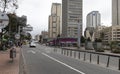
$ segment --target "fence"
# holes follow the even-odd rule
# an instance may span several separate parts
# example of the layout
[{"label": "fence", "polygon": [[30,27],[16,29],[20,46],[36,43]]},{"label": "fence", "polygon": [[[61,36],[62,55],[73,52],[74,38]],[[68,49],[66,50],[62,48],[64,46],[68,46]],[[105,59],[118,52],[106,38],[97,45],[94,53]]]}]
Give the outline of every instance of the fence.
[{"label": "fence", "polygon": [[100,52],[96,52],[83,50],[71,49],[66,48],[58,49],[56,48],[55,47],[54,52],[57,52],[64,55],[75,58],[88,62],[95,64],[102,65],[107,67],[114,68],[120,70],[120,55],[110,54]]}]

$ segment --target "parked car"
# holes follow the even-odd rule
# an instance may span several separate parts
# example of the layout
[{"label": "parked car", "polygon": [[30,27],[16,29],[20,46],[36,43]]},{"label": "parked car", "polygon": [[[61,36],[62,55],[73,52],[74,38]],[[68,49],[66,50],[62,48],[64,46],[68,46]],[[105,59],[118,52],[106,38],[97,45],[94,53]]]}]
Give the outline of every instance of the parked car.
[{"label": "parked car", "polygon": [[32,47],[36,47],[36,43],[35,42],[31,42],[29,46]]}]

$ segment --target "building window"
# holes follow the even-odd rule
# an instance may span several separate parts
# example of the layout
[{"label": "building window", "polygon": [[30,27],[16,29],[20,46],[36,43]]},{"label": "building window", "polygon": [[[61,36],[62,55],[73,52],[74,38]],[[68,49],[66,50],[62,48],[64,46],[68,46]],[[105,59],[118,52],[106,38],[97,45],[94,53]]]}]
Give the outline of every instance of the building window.
[{"label": "building window", "polygon": [[56,33],[53,33],[53,37],[55,38],[56,37]]},{"label": "building window", "polygon": [[53,23],[53,28],[56,27],[56,23]]},{"label": "building window", "polygon": [[120,37],[120,35],[117,35],[117,37]]},{"label": "building window", "polygon": [[117,34],[120,34],[120,32],[117,32]]},{"label": "building window", "polygon": [[56,28],[53,28],[53,32],[56,32]]},{"label": "building window", "polygon": [[56,21],[56,17],[53,17],[53,21]]},{"label": "building window", "polygon": [[120,29],[117,29],[117,31],[120,31]]}]

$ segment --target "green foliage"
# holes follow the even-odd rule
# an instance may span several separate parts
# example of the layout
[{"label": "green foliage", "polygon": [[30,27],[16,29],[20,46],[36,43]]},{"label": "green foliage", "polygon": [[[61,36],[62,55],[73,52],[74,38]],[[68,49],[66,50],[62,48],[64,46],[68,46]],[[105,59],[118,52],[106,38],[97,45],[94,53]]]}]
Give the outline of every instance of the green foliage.
[{"label": "green foliage", "polygon": [[25,39],[30,40],[32,39],[32,37],[30,33],[27,33],[27,38]]},{"label": "green foliage", "polygon": [[95,42],[102,42],[102,40],[101,39],[97,39],[96,37]]},{"label": "green foliage", "polygon": [[[27,25],[24,23],[23,22],[24,18],[20,17],[19,17],[15,14],[8,14],[9,19],[9,23],[8,26],[7,26],[4,28],[10,36],[10,39],[14,39],[15,38],[15,34],[19,32],[19,26],[21,28],[20,31],[21,33],[22,31],[22,27]],[[30,40],[31,38],[31,34],[26,35],[28,36],[24,35],[21,35],[21,38],[24,39]],[[21,22],[21,20],[22,20],[22,21]],[[23,26],[23,24],[24,24],[24,25]]]},{"label": "green foliage", "polygon": [[9,11],[13,11],[14,12],[17,8],[18,10],[18,3],[17,5],[18,0],[0,0],[0,8],[1,8],[3,12]]},{"label": "green foliage", "polygon": [[58,34],[57,37],[58,39],[60,36],[60,34]]},{"label": "green foliage", "polygon": [[104,39],[105,34],[102,32],[100,34],[100,39]]},{"label": "green foliage", "polygon": [[32,38],[31,34],[29,33],[26,34],[28,35],[21,35],[21,39],[24,40],[31,40]]},{"label": "green foliage", "polygon": [[88,36],[87,41],[91,41],[90,36],[89,38]]},{"label": "green foliage", "polygon": [[14,33],[18,31],[18,23],[16,14],[8,14],[9,19],[9,23],[7,27],[5,29],[6,31],[10,31],[8,32],[11,33],[9,32]]},{"label": "green foliage", "polygon": [[114,47],[115,49],[117,44],[115,41],[114,41],[112,41],[109,43],[111,51],[112,53]]},{"label": "green foliage", "polygon": [[115,53],[120,53],[120,49],[116,49],[111,52]]},{"label": "green foliage", "polygon": [[97,49],[94,51],[99,52],[104,52],[104,49],[100,48],[102,49]]},{"label": "green foliage", "polygon": [[85,43],[85,39],[82,35],[81,38],[81,43]]}]

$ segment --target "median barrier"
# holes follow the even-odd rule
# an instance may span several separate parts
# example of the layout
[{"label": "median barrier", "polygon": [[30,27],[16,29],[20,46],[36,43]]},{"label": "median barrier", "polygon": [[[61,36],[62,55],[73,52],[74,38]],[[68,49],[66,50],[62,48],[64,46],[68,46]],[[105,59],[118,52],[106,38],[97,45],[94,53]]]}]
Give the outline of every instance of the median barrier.
[{"label": "median barrier", "polygon": [[[101,52],[90,51],[84,50],[73,49],[67,48],[62,48],[60,53],[64,55],[69,56],[74,58],[83,59],[83,61],[86,61],[91,63],[95,63],[96,61],[96,64],[100,65],[104,65],[106,67],[114,67],[119,70],[120,70],[120,55],[116,54],[105,53]],[[57,48],[56,51],[58,50]]]}]

